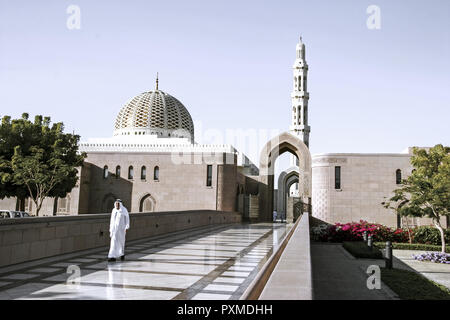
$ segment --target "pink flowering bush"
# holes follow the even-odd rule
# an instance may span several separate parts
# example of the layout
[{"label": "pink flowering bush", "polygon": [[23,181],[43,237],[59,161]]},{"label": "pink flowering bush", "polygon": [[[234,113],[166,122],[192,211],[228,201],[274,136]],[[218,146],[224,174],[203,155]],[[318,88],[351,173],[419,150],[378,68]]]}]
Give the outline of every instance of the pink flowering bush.
[{"label": "pink flowering bush", "polygon": [[338,223],[334,225],[330,225],[318,235],[317,240],[322,241],[334,242],[353,241],[362,241],[364,232],[366,231],[368,236],[371,235],[374,242],[382,241],[403,242],[408,242],[408,234],[406,230],[400,229],[392,229],[380,224],[370,223],[361,219],[359,222],[353,222],[344,224]]}]

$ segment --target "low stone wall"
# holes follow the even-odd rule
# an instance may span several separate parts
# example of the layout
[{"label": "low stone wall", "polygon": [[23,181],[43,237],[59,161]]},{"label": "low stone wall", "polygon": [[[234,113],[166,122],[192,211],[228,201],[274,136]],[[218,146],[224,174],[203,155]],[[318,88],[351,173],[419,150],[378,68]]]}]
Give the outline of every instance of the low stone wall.
[{"label": "low stone wall", "polygon": [[[109,231],[110,214],[91,214],[89,215],[42,217],[36,217],[17,219],[6,219],[0,220],[0,266],[4,266],[67,253],[109,245],[110,240]],[[160,212],[148,213],[130,213],[130,228],[127,232],[127,240],[133,240],[198,227],[215,224],[236,223],[241,222],[241,215],[234,212],[225,212],[205,210],[197,211]]]}]

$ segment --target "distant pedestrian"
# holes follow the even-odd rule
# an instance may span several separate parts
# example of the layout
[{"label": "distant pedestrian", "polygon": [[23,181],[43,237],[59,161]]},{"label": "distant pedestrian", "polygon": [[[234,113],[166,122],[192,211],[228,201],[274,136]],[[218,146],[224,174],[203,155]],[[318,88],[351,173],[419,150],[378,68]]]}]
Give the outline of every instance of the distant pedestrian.
[{"label": "distant pedestrian", "polygon": [[122,202],[119,198],[114,204],[114,209],[112,210],[110,222],[110,235],[111,239],[110,248],[108,256],[108,262],[116,261],[116,259],[120,257],[121,261],[125,259],[124,249],[125,247],[125,242],[126,230],[129,229],[129,214],[127,209],[123,206]]},{"label": "distant pedestrian", "polygon": [[275,209],[273,212],[273,222],[276,222],[277,218],[277,212]]}]

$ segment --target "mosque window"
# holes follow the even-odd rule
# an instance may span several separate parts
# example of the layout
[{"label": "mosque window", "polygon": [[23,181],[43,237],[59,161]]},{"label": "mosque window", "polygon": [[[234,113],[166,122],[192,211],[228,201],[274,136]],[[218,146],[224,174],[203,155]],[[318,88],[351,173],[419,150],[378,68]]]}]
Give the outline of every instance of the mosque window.
[{"label": "mosque window", "polygon": [[339,166],[335,166],[335,189],[341,189],[341,167]]},{"label": "mosque window", "polygon": [[402,170],[398,169],[396,171],[396,184],[401,184],[402,178],[401,171]]},{"label": "mosque window", "polygon": [[108,166],[105,165],[103,169],[103,178],[106,179],[108,178]]},{"label": "mosque window", "polygon": [[120,166],[116,166],[116,174],[115,172],[116,179],[120,178],[121,172],[121,168]]},{"label": "mosque window", "polygon": [[128,171],[128,179],[131,179],[129,180],[133,179],[134,173],[133,166],[129,166]]},{"label": "mosque window", "polygon": [[141,180],[146,180],[146,167],[144,166],[142,166],[141,171]]},{"label": "mosque window", "polygon": [[154,171],[154,179],[155,181],[159,181],[159,167],[157,166],[155,166]]},{"label": "mosque window", "polygon": [[206,186],[208,186],[208,187],[212,186],[212,165],[207,165],[207,173]]}]

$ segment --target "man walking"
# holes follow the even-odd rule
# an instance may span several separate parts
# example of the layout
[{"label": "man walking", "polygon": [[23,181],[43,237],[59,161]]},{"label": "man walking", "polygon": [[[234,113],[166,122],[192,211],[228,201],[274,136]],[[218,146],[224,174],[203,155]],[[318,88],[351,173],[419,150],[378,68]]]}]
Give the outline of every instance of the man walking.
[{"label": "man walking", "polygon": [[119,256],[122,261],[125,259],[124,249],[125,245],[125,240],[126,232],[129,228],[129,214],[127,210],[123,205],[121,200],[119,198],[114,204],[114,209],[112,210],[110,224],[110,235],[111,239],[110,248],[108,256],[108,261],[111,262],[115,261]]}]

